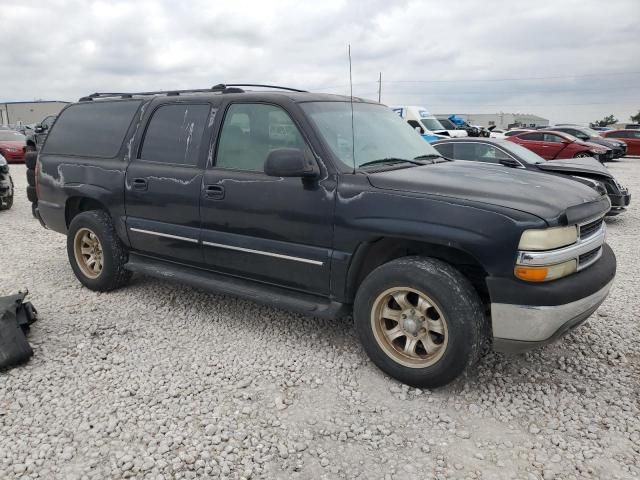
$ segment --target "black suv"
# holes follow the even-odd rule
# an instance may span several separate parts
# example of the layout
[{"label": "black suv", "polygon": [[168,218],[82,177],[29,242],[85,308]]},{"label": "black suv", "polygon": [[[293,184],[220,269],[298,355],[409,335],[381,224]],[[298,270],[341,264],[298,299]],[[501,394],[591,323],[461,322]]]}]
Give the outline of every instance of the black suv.
[{"label": "black suv", "polygon": [[68,258],[78,280],[91,290],[108,291],[124,285],[135,271],[312,315],[335,318],[353,314],[357,332],[368,355],[386,373],[410,385],[433,387],[449,382],[477,359],[490,340],[497,350],[522,350],[550,342],[588,317],[606,297],[616,270],[615,256],[605,241],[604,217],[610,206],[608,198],[573,180],[517,169],[500,169],[471,162],[448,161],[387,107],[361,99],[276,88],[247,92],[242,85],[219,85],[206,90],[90,95],[62,110],[39,155],[37,172],[38,214],[46,227],[67,235]]}]

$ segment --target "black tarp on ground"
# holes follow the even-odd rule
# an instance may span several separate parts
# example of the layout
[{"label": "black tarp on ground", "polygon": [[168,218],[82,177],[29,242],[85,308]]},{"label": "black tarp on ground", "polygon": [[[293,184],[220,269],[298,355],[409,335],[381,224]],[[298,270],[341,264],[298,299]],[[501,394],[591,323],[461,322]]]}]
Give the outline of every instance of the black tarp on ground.
[{"label": "black tarp on ground", "polygon": [[27,361],[33,354],[33,350],[26,339],[25,334],[29,329],[29,325],[37,319],[37,313],[30,302],[22,303],[28,292],[21,292],[14,295],[0,297],[0,369],[10,367]]}]

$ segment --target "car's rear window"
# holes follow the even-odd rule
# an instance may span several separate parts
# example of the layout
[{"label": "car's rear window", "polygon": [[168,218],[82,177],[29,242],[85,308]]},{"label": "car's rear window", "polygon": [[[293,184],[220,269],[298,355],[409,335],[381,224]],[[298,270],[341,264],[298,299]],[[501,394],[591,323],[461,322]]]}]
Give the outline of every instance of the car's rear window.
[{"label": "car's rear window", "polygon": [[49,134],[43,149],[43,153],[54,154],[109,158],[114,157],[118,152],[122,144],[126,133],[141,102],[137,100],[132,101],[92,102],[74,104],[63,111],[52,128]]}]

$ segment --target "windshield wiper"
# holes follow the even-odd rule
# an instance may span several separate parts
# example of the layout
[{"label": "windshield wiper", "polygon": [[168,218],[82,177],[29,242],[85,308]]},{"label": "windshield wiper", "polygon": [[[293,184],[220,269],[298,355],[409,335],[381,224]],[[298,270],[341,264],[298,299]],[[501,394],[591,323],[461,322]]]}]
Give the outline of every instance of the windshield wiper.
[{"label": "windshield wiper", "polygon": [[436,159],[441,159],[444,161],[450,161],[447,159],[439,154],[424,154],[426,155],[422,155],[415,157],[414,156],[414,160],[432,160],[431,164],[436,163]]},{"label": "windshield wiper", "polygon": [[363,164],[359,165],[359,168],[372,165],[381,164],[405,163],[408,163],[416,165],[421,165],[419,166],[426,165],[422,162],[418,162],[418,161],[400,158],[390,157],[378,159],[363,163]]}]

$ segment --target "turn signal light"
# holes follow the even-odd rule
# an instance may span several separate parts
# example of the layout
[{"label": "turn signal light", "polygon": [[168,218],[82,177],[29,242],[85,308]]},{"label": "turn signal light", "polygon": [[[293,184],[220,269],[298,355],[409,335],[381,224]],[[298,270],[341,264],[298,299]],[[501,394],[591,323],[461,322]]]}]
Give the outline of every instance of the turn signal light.
[{"label": "turn signal light", "polygon": [[554,265],[546,266],[530,266],[516,265],[514,272],[516,277],[522,280],[532,282],[541,282],[548,281],[563,277],[575,272],[577,267],[577,263],[574,259],[569,261]]}]

